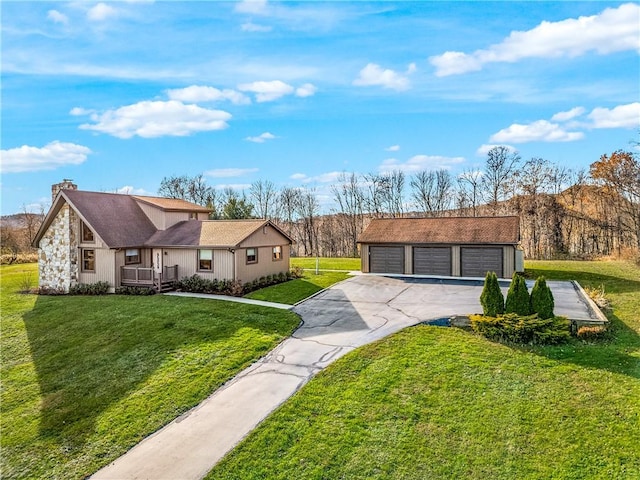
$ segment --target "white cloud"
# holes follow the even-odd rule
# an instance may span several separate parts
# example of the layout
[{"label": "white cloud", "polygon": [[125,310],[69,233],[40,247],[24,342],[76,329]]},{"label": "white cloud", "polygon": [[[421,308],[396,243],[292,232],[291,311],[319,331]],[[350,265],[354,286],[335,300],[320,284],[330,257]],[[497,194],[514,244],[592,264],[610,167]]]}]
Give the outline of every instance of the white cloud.
[{"label": "white cloud", "polygon": [[235,7],[235,11],[240,13],[255,14],[262,14],[266,12],[267,6],[267,0],[244,0],[237,3]]},{"label": "white cloud", "polygon": [[305,174],[301,173],[296,173],[290,176],[290,179],[299,181],[304,184],[313,183],[335,183],[344,172],[333,171],[314,176],[309,176]]},{"label": "white cloud", "polygon": [[64,14],[56,10],[49,10],[47,14],[47,18],[55,23],[60,23],[66,25],[67,25],[69,21],[68,17]]},{"label": "white cloud", "polygon": [[369,63],[359,72],[359,76],[353,81],[353,85],[360,86],[379,86],[400,91],[410,89],[410,83],[408,78],[390,69],[383,69],[378,65],[373,63]]},{"label": "white cloud", "polygon": [[511,145],[503,144],[497,145],[499,144],[482,144],[476,151],[476,155],[481,156],[486,156],[491,149],[498,147],[503,147],[507,149],[508,151],[513,153],[517,152],[517,149]]},{"label": "white cloud", "polygon": [[294,87],[286,83],[279,80],[275,80],[273,81],[258,81],[250,83],[246,83],[238,85],[238,90],[252,92],[256,94],[256,99],[259,103],[272,101],[294,92]]},{"label": "white cloud", "polygon": [[385,147],[385,151],[395,152],[400,150],[400,146],[398,145],[393,145],[386,148]]},{"label": "white cloud", "polygon": [[95,113],[91,115],[91,120],[96,123],[80,125],[80,129],[102,132],[120,138],[130,138],[136,135],[146,138],[166,136],[185,136],[202,131],[220,130],[228,127],[227,121],[232,117],[228,112],[203,108],[196,105],[186,105],[178,101],[172,100],[168,101],[144,101],[134,104],[107,111],[101,114]]},{"label": "white cloud", "polygon": [[78,165],[86,161],[87,157],[92,151],[87,147],[71,143],[54,141],[41,148],[25,145],[16,148],[5,150],[1,150],[1,169],[2,173],[10,173],[29,172],[43,170],[52,170],[61,167],[71,165]]},{"label": "white cloud", "polygon": [[95,113],[95,110],[87,109],[85,109],[81,107],[75,107],[70,110],[70,115],[75,116],[82,116],[89,115]]},{"label": "white cloud", "polygon": [[310,83],[306,83],[296,89],[295,94],[298,97],[306,97],[313,96],[317,91],[317,87]]},{"label": "white cloud", "polygon": [[248,22],[241,25],[241,29],[242,31],[253,32],[270,32],[272,29],[272,27],[263,25],[256,24],[252,22]]},{"label": "white cloud", "polygon": [[193,85],[188,87],[177,89],[170,89],[166,91],[169,98],[173,100],[196,103],[200,102],[228,100],[237,105],[251,104],[251,100],[245,95],[235,90],[229,89],[220,90],[214,87],[206,86]]},{"label": "white cloud", "polygon": [[215,178],[225,178],[240,177],[249,174],[254,173],[260,170],[257,168],[222,168],[220,169],[216,169],[210,170],[205,172],[204,175],[209,176]]},{"label": "white cloud", "polygon": [[569,120],[573,119],[584,114],[585,110],[583,107],[576,107],[568,111],[562,112],[557,113],[551,117],[551,121],[556,122],[565,122]]},{"label": "white cloud", "polygon": [[550,58],[577,57],[593,51],[603,55],[620,51],[633,50],[640,51],[638,39],[640,32],[640,4],[628,3],[615,8],[607,8],[599,14],[586,17],[572,18],[556,22],[545,21],[529,31],[514,31],[499,44],[492,45],[486,50],[481,49],[469,54],[453,51],[448,51],[441,55],[431,57],[429,61],[436,69],[436,75],[441,77],[481,70],[487,63],[506,62],[512,63],[527,58]]},{"label": "white cloud", "polygon": [[603,128],[636,128],[640,127],[640,102],[636,102],[629,104],[616,106],[612,109],[602,108],[595,108],[587,117],[593,121],[592,128],[602,129]]},{"label": "white cloud", "polygon": [[117,10],[111,6],[101,2],[97,4],[91,8],[87,11],[87,18],[91,21],[103,21],[118,14]]},{"label": "white cloud", "polygon": [[402,171],[409,174],[425,170],[449,169],[454,165],[458,165],[465,162],[464,157],[451,157],[428,155],[417,155],[412,157],[405,162],[402,162],[394,158],[385,159],[378,168],[381,173],[389,173],[395,171]]},{"label": "white cloud", "polygon": [[122,194],[131,195],[135,195],[152,196],[155,194],[147,191],[142,188],[135,188],[132,186],[128,185],[115,189],[115,193]]},{"label": "white cloud", "polygon": [[245,138],[247,141],[255,143],[263,143],[267,140],[271,140],[277,138],[277,137],[269,132],[265,132],[257,136],[250,136]]},{"label": "white cloud", "polygon": [[501,130],[490,137],[490,142],[503,143],[549,142],[566,142],[579,140],[585,137],[582,132],[569,132],[564,130],[560,125],[544,120],[539,120],[529,124],[513,124],[506,128]]}]

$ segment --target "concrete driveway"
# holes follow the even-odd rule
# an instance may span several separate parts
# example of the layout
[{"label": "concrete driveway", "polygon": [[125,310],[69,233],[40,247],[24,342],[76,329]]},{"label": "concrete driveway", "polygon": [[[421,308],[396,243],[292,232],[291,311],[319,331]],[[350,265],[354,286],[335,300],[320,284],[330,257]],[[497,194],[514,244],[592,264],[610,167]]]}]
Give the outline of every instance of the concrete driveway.
[{"label": "concrete driveway", "polygon": [[[201,479],[229,451],[236,445],[267,416],[321,370],[338,358],[355,349],[415,324],[458,314],[482,312],[478,301],[483,282],[448,281],[363,275],[353,277],[330,288],[292,308],[304,322],[292,335],[266,356],[243,371],[195,408],[144,440],[123,456],[94,475],[93,479]],[[570,282],[562,291],[550,284],[553,291],[574,307],[580,302]],[[562,307],[558,305],[557,312],[562,313]]]}]

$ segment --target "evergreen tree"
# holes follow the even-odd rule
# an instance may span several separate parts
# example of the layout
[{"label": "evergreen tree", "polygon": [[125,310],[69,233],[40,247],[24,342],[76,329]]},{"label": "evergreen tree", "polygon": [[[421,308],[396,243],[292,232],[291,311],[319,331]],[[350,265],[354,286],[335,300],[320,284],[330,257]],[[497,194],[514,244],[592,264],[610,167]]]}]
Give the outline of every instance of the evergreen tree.
[{"label": "evergreen tree", "polygon": [[495,272],[487,272],[483,289],[480,299],[481,304],[483,308],[483,312],[485,316],[496,317],[496,316],[504,313],[504,297],[500,289],[497,276]]},{"label": "evergreen tree", "polygon": [[524,278],[516,273],[514,273],[512,279],[506,298],[505,309],[505,313],[514,313],[518,315],[525,316],[529,315],[531,313],[530,308],[530,296]]},{"label": "evergreen tree", "polygon": [[537,313],[539,318],[546,319],[554,317],[553,308],[554,310],[554,301],[552,293],[550,289],[547,285],[544,276],[537,277],[537,279],[533,288],[532,288],[530,300],[530,308],[533,313]]}]

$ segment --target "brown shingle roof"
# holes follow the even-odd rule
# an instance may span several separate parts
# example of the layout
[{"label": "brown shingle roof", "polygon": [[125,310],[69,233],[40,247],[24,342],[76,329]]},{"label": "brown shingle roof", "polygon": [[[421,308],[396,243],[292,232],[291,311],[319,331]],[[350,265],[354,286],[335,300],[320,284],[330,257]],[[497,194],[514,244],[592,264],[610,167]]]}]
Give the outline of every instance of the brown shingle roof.
[{"label": "brown shingle roof", "polygon": [[507,217],[462,217],[426,218],[374,219],[360,236],[357,242],[362,243],[426,244],[517,244],[519,240],[519,218],[514,216]]},{"label": "brown shingle roof", "polygon": [[110,248],[116,248],[142,246],[145,242],[157,229],[132,197],[128,195],[70,190],[63,190],[62,194]]},{"label": "brown shingle roof", "polygon": [[229,247],[236,247],[257,230],[270,223],[265,220],[258,219],[256,220],[219,220],[203,221],[191,220],[179,222],[168,229],[154,234],[145,245],[152,247],[188,246]]},{"label": "brown shingle roof", "polygon": [[160,208],[167,211],[178,211],[201,212],[210,212],[208,208],[180,199],[134,195],[133,198],[137,200]]}]

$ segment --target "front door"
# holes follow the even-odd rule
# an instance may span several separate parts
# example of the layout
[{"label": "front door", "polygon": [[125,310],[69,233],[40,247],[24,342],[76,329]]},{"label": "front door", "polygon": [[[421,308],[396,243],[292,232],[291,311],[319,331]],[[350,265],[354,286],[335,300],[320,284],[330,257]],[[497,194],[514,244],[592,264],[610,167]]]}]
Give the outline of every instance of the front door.
[{"label": "front door", "polygon": [[154,276],[159,279],[162,273],[163,263],[163,253],[162,249],[155,249],[155,247],[152,251],[152,263],[154,271]]}]

